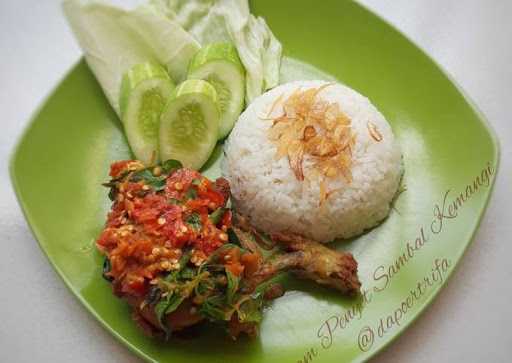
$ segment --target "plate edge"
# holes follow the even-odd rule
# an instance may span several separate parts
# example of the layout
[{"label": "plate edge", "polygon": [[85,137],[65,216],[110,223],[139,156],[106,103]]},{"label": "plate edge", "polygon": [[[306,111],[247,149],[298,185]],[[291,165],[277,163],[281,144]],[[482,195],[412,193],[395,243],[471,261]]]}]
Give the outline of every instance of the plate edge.
[{"label": "plate edge", "polygon": [[[437,288],[420,306],[419,312],[392,337],[368,356],[354,361],[366,361],[374,357],[387,348],[409,328],[416,320],[422,316],[426,309],[449,282],[454,273],[458,268],[461,260],[472,243],[481,223],[490,202],[494,189],[495,182],[499,174],[499,168],[501,153],[499,139],[494,129],[476,103],[460,85],[451,74],[414,41],[386,19],[382,17],[364,4],[356,1],[357,6],[386,25],[393,31],[415,47],[425,57],[451,82],[476,115],[487,131],[492,142],[496,173],[488,190],[484,204],[478,215],[476,225],[471,234],[470,239],[459,254],[456,263],[449,273],[445,283]],[[32,113],[22,131],[17,135],[15,145],[10,153],[8,166],[11,184],[18,203],[33,237],[54,269],[71,292],[100,323],[110,333],[130,350],[140,357],[149,362],[157,362],[132,345],[114,330],[110,328],[94,310],[72,287],[67,278],[42,246],[38,236],[38,231],[34,228],[31,217],[28,213],[19,188],[15,171],[16,158],[19,152],[22,142],[33,126],[36,118],[48,101],[55,93],[62,84],[81,62],[86,62],[82,55],[60,79],[57,83],[40,102],[38,107]]]},{"label": "plate edge", "polygon": [[424,314],[427,308],[436,299],[439,294],[449,283],[454,272],[458,270],[460,263],[466,252],[473,243],[476,233],[479,229],[483,218],[486,212],[494,191],[495,182],[499,174],[501,153],[499,139],[494,129],[485,115],[481,110],[476,103],[448,71],[441,65],[420,46],[407,35],[400,30],[392,23],[375,12],[366,5],[357,0],[355,4],[368,14],[376,18],[409,43],[414,46],[417,50],[453,84],[455,88],[478,118],[490,137],[493,148],[493,160],[495,164],[495,175],[492,180],[486,195],[483,207],[479,211],[475,228],[471,232],[469,240],[458,254],[456,263],[447,275],[445,283],[437,288],[420,306],[418,313],[409,321],[402,325],[401,329],[381,346],[367,356],[354,359],[353,362],[366,362],[375,357],[389,347],[393,343],[414,323]]}]

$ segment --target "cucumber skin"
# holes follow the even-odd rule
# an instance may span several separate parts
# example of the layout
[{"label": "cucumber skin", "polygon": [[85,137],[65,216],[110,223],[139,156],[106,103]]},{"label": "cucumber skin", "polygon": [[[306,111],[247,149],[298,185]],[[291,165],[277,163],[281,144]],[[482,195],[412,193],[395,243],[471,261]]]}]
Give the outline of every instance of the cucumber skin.
[{"label": "cucumber skin", "polygon": [[236,66],[239,70],[243,77],[245,77],[245,69],[242,64],[235,46],[233,44],[225,42],[221,42],[217,43],[212,43],[207,45],[199,50],[191,61],[189,66],[188,75],[205,64],[214,61],[226,61],[231,63]]},{"label": "cucumber skin", "polygon": [[165,112],[169,104],[175,99],[181,96],[192,93],[198,93],[206,95],[208,97],[217,105],[217,93],[214,87],[209,83],[207,81],[195,79],[191,79],[183,82],[176,87],[173,91],[163,112]]},{"label": "cucumber skin", "polygon": [[121,118],[123,120],[128,104],[131,93],[140,83],[146,80],[158,78],[167,81],[171,84],[171,88],[175,89],[176,86],[166,71],[164,67],[156,63],[148,62],[135,65],[128,71],[124,74],[122,79],[119,103],[120,106]]}]

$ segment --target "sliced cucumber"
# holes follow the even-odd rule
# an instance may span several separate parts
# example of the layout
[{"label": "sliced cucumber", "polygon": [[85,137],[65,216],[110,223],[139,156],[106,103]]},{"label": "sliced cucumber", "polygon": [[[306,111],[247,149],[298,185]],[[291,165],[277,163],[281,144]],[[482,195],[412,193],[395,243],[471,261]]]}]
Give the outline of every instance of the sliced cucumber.
[{"label": "sliced cucumber", "polygon": [[187,80],[179,85],[173,92],[161,116],[160,129],[160,156],[162,160],[173,159],[181,161],[184,166],[199,170],[208,159],[216,144],[218,134],[220,113],[217,101],[217,93],[212,85],[202,80]]},{"label": "sliced cucumber", "polygon": [[221,114],[220,118],[219,135],[219,139],[223,138],[228,135],[241,112],[244,104],[245,88],[245,73],[244,68],[238,56],[236,48],[230,43],[212,43],[202,48],[195,56],[190,64],[188,78],[191,79],[202,79],[207,81],[213,85],[217,92],[219,105]]},{"label": "sliced cucumber", "polygon": [[158,137],[160,117],[167,100],[175,87],[174,84],[163,67],[157,64],[151,63],[142,63],[133,67],[124,75],[122,80],[119,104],[120,104],[121,116],[129,144],[136,158],[148,166],[157,163],[159,154]]}]

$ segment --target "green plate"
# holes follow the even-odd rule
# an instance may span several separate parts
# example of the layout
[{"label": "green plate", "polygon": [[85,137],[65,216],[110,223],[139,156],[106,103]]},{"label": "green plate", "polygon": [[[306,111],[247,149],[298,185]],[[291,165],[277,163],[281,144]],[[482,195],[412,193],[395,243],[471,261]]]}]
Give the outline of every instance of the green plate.
[{"label": "green plate", "polygon": [[[406,38],[380,19],[356,3],[345,1],[278,1],[264,0],[253,3],[253,12],[263,15],[283,45],[287,56],[306,62],[330,74],[369,97],[391,123],[403,150],[406,190],[398,198],[388,219],[378,227],[353,240],[334,245],[352,251],[359,262],[359,273],[366,295],[358,300],[346,299],[331,291],[289,278],[285,282],[293,290],[274,302],[265,315],[260,337],[254,340],[242,339],[234,344],[217,331],[208,331],[196,339],[174,340],[164,344],[144,337],[131,320],[128,307],[112,295],[109,286],[100,276],[101,258],[94,248],[94,242],[103,225],[109,205],[106,189],[99,184],[107,179],[109,164],[115,160],[129,158],[130,154],[120,124],[86,65],[82,62],[75,66],[41,108],[24,134],[12,158],[11,173],[18,198],[33,232],[52,264],[71,290],[93,315],[121,341],[140,356],[150,361],[169,362],[345,362],[366,360],[399,335],[428,305],[443,286],[471,241],[490,195],[498,164],[498,149],[495,137],[483,118],[446,74],[427,56]],[[217,162],[209,164],[208,176],[218,175]]]}]

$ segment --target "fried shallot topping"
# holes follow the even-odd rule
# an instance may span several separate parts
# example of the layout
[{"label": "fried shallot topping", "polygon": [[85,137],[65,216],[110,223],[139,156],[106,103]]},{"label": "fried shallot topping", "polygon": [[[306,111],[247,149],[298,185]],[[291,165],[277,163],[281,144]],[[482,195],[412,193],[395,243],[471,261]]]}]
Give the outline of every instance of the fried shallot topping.
[{"label": "fried shallot topping", "polygon": [[378,142],[382,141],[383,137],[381,133],[379,131],[376,125],[369,121],[368,120],[367,127],[368,131],[371,137],[377,142]]},{"label": "fried shallot topping", "polygon": [[[291,168],[297,180],[320,180],[320,205],[331,193],[327,190],[327,181],[341,176],[347,183],[351,182],[352,151],[356,136],[351,127],[351,120],[340,108],[338,103],[325,101],[317,97],[322,90],[332,85],[332,82],[319,87],[302,90],[299,86],[286,100],[281,96],[275,101],[265,119],[272,120],[272,125],[268,131],[267,137],[277,146],[276,160],[287,157]],[[277,104],[282,102],[283,113],[275,118],[271,116]],[[312,167],[308,169],[305,176],[303,164],[306,155],[312,162]]]}]

